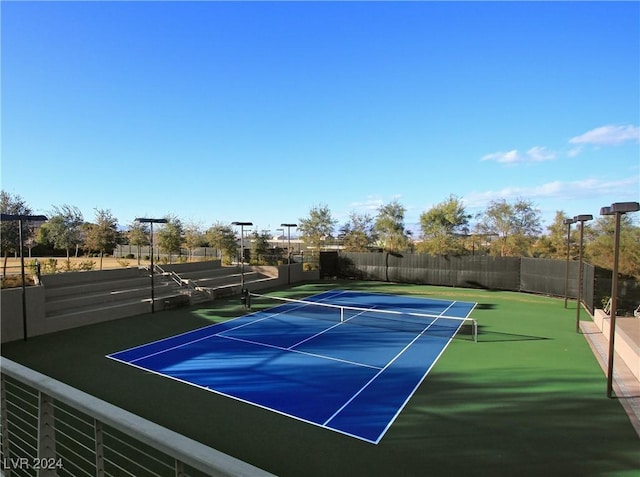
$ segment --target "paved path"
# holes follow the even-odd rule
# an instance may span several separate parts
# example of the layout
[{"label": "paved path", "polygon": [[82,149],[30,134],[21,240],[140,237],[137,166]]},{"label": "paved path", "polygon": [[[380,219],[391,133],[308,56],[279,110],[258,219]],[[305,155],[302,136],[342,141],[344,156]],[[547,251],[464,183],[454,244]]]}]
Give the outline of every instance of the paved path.
[{"label": "paved path", "polygon": [[[613,387],[617,398],[621,403],[627,413],[634,428],[640,438],[640,382],[631,371],[617,353],[614,355],[613,378]],[[580,327],[601,367],[606,374],[608,366],[608,341],[593,321],[581,321]],[[607,390],[603,387],[603,395]]]}]

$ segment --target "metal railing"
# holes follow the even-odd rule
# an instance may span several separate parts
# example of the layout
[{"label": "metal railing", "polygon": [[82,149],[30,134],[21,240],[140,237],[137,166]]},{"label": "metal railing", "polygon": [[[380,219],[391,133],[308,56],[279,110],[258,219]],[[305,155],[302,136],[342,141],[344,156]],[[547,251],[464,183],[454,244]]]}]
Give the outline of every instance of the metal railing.
[{"label": "metal railing", "polygon": [[163,276],[168,277],[181,287],[184,286],[189,286],[189,280],[185,280],[178,274],[174,271],[166,272],[160,265],[154,264],[154,272]]},{"label": "metal railing", "polygon": [[214,298],[213,297],[213,290],[205,287],[201,287],[188,278],[184,278],[175,271],[165,271],[162,267],[158,265],[154,265],[154,268],[157,273],[168,277],[175,282],[178,286],[182,287],[186,287],[191,293],[198,293],[205,296],[210,299]]},{"label": "metal railing", "polygon": [[265,477],[274,475],[193,440],[5,358],[1,358],[0,419],[1,424],[0,473],[7,477],[36,476],[181,476],[246,476]]}]

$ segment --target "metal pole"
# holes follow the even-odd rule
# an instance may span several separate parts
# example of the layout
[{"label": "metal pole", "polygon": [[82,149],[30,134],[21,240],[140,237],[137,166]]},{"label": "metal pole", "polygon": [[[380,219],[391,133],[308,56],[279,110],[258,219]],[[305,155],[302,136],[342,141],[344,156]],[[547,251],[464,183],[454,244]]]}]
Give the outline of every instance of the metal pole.
[{"label": "metal pole", "polygon": [[613,369],[614,355],[615,351],[614,346],[617,306],[618,278],[619,246],[621,213],[615,213],[615,220],[614,245],[614,260],[613,267],[611,300],[610,313],[610,322],[609,345],[607,380],[607,397],[611,398],[613,393]]},{"label": "metal pole", "polygon": [[154,260],[153,237],[153,222],[150,222],[150,237],[151,257],[150,268],[151,268],[150,272],[151,286],[151,312],[153,313],[155,312],[154,301],[155,300],[154,293]]},{"label": "metal pole", "polygon": [[151,312],[154,313],[155,312],[155,308],[154,304],[155,300],[154,287],[154,261],[153,232],[153,224],[156,223],[165,224],[169,222],[168,219],[139,218],[136,218],[135,221],[142,223],[150,223],[150,251],[151,257],[150,262],[151,298]]},{"label": "metal pole", "polygon": [[291,261],[291,257],[290,236],[290,231],[291,227],[297,227],[297,224],[291,223],[282,223],[281,226],[283,227],[287,227],[288,237],[288,250],[287,248],[288,256],[288,269],[287,267],[288,273],[287,271],[288,279],[288,284],[292,283],[291,282],[291,271],[290,273],[291,267],[290,269]]},{"label": "metal pole", "polygon": [[19,228],[19,250],[21,262],[22,296],[23,333],[23,338],[26,342],[28,333],[27,324],[26,295],[25,273],[24,266],[23,241],[23,220],[29,221],[30,220],[40,222],[48,220],[46,216],[42,215],[25,215],[0,213],[0,221],[17,221]]},{"label": "metal pole", "polygon": [[574,223],[573,219],[565,219],[564,222],[567,226],[567,247],[566,256],[565,279],[565,283],[564,304],[564,308],[567,309],[568,293],[569,271],[570,242],[570,234],[571,224]]},{"label": "metal pole", "polygon": [[241,226],[241,279],[241,291],[244,292],[244,249],[243,240],[244,236],[243,231],[243,225],[239,225]]},{"label": "metal pole", "polygon": [[244,268],[244,233],[243,228],[246,224],[246,226],[253,226],[253,222],[246,222],[234,221],[231,225],[241,226],[241,252],[240,256],[241,260],[241,293],[243,294],[245,293]]},{"label": "metal pole", "polygon": [[577,300],[576,323],[576,332],[579,333],[580,331],[580,316],[581,302],[582,288],[583,266],[583,248],[584,226],[585,222],[593,219],[593,216],[589,214],[584,214],[573,217],[574,222],[580,222],[580,239],[579,260],[578,283]]},{"label": "metal pole", "polygon": [[621,215],[631,212],[636,212],[640,210],[640,203],[636,202],[620,202],[612,204],[610,207],[604,207],[600,210],[601,215],[615,215],[614,246],[614,258],[612,276],[612,285],[610,315],[609,348],[608,355],[607,386],[607,398],[613,398],[613,367],[615,350],[614,346],[615,338],[615,331],[617,312],[618,274],[619,259],[620,237]]},{"label": "metal pole", "polygon": [[291,258],[290,239],[290,227],[288,227],[288,244],[287,248],[288,254],[288,269],[287,267],[288,273],[288,284],[290,284],[290,272]]},{"label": "metal pole", "polygon": [[583,257],[583,240],[584,222],[581,222],[580,231],[580,240],[579,259],[578,282],[577,300],[576,323],[576,332],[580,333],[580,326],[579,328],[580,318],[581,301],[582,283],[583,267],[582,263]]},{"label": "metal pole", "polygon": [[22,234],[23,222],[21,217],[18,222],[19,224],[19,250],[21,261],[21,268],[22,290],[22,304],[23,326],[23,340],[27,341],[28,334],[27,325],[26,295],[25,274],[24,264],[23,247],[23,232]]}]

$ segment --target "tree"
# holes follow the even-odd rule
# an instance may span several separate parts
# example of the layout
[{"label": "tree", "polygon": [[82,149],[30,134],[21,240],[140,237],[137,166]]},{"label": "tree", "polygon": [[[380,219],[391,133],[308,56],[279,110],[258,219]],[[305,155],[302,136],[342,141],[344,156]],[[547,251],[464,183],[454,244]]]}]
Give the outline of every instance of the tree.
[{"label": "tree", "polygon": [[321,204],[311,208],[308,218],[301,218],[298,222],[298,229],[305,244],[312,248],[312,256],[316,251],[321,249],[326,239],[333,236],[334,228],[337,223],[332,217],[331,213],[327,205]]},{"label": "tree", "polygon": [[59,207],[54,206],[47,223],[42,226],[44,230],[43,237],[47,237],[55,248],[66,250],[67,259],[70,258],[70,249],[76,247],[76,256],[79,245],[82,243],[82,226],[84,222],[82,214],[77,207],[65,204]]},{"label": "tree", "polygon": [[420,217],[420,222],[423,240],[418,247],[419,251],[436,255],[459,254],[464,253],[464,237],[467,234],[470,216],[466,211],[462,201],[454,195],[450,195],[448,199],[436,205],[427,211],[422,213]]},{"label": "tree", "polygon": [[223,264],[231,264],[236,255],[238,246],[235,233],[232,226],[217,222],[208,229],[205,233],[205,237],[210,246],[217,248],[221,254]]},{"label": "tree", "polygon": [[[553,223],[547,227],[548,234],[540,236],[532,246],[533,255],[540,258],[565,259],[567,254],[567,226],[562,222],[569,217],[562,211],[557,211]],[[572,232],[572,237],[569,238],[569,257],[577,257],[578,251],[577,241],[573,238],[576,233],[575,228]]]},{"label": "tree", "polygon": [[100,252],[100,270],[102,270],[103,258],[105,252],[114,250],[120,241],[119,236],[117,220],[108,209],[96,209],[95,224],[87,224],[85,240],[85,245],[89,251],[95,250]]},{"label": "tree", "polygon": [[368,251],[370,246],[375,242],[376,238],[374,230],[374,220],[372,216],[368,214],[360,214],[352,211],[349,217],[349,221],[342,226],[340,230],[340,234],[343,239],[344,247],[344,251],[357,252],[363,252]]},{"label": "tree", "polygon": [[184,232],[184,243],[187,249],[189,254],[188,259],[191,260],[192,256],[193,249],[200,247],[204,244],[204,235],[202,232],[199,224],[193,222],[189,222],[185,227]]},{"label": "tree", "polygon": [[137,254],[138,266],[140,266],[141,247],[145,246],[150,244],[149,239],[149,228],[146,223],[142,223],[135,221],[129,225],[129,229],[127,233],[127,237],[130,245],[133,245],[137,247]]},{"label": "tree", "polygon": [[266,230],[259,234],[255,229],[251,235],[251,246],[250,250],[251,258],[251,262],[255,264],[260,264],[264,263],[269,252],[270,245],[268,241],[272,238],[270,233]]},{"label": "tree", "polygon": [[157,233],[157,239],[158,247],[164,252],[168,254],[168,260],[170,264],[172,260],[172,254],[175,253],[179,254],[181,249],[183,228],[181,221],[176,216],[166,216],[167,222]]},{"label": "tree", "polygon": [[374,225],[374,230],[378,235],[380,244],[385,250],[393,252],[399,252],[407,249],[410,245],[409,235],[405,230],[404,221],[405,207],[400,204],[397,200],[393,201],[380,207]]},{"label": "tree", "polygon": [[[615,220],[615,216],[599,216],[585,231],[586,240],[585,251],[585,256],[591,264],[611,270],[613,269]],[[632,217],[628,214],[623,214],[620,221],[619,266],[619,273],[624,275],[633,276],[640,280],[640,227],[634,225]]]},{"label": "tree", "polygon": [[535,239],[540,232],[540,211],[534,207],[532,203],[524,199],[517,199],[512,205],[503,199],[492,201],[484,213],[478,226],[480,232],[490,234],[496,234],[499,238],[491,252],[504,256],[520,256],[528,254]]},{"label": "tree", "polygon": [[[6,276],[7,259],[10,252],[17,253],[19,249],[19,245],[20,229],[18,221],[2,221],[0,224],[0,246],[4,255],[3,272],[3,276]],[[13,195],[4,191],[0,191],[0,212],[5,214],[20,215],[31,215],[32,211],[23,198],[18,195]],[[32,235],[26,221],[23,221],[23,229],[22,231],[23,239]]]}]

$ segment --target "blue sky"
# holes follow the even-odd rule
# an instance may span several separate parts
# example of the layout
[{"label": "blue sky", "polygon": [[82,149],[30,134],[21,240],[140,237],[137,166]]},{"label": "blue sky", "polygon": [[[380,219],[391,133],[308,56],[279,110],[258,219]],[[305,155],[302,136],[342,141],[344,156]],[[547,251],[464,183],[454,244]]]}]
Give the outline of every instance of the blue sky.
[{"label": "blue sky", "polygon": [[252,221],[258,230],[279,228],[281,222],[297,222],[315,206],[326,204],[341,225],[351,212],[376,214],[377,208],[396,199],[407,209],[405,223],[418,224],[420,214],[453,194],[461,199],[470,213],[482,212],[491,200],[526,198],[541,210],[545,225],[562,209],[570,216],[587,213],[597,215],[601,206],[639,199],[640,83],[640,5],[636,2],[445,2],[112,2],[2,2],[2,190],[22,196],[38,214],[63,204],[78,206],[87,220],[93,220],[96,209],[110,209],[123,226],[137,217],[174,215],[205,228],[216,222]]}]

